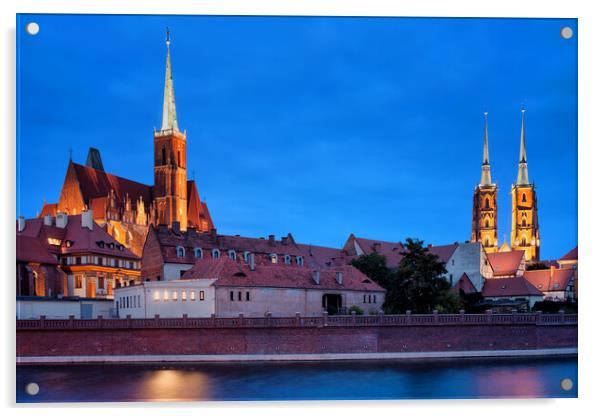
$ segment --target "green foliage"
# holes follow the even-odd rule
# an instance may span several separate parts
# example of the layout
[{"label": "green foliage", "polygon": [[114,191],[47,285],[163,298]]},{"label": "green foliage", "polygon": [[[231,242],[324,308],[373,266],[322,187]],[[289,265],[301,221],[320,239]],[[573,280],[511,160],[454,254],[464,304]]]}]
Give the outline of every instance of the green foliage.
[{"label": "green foliage", "polygon": [[540,270],[549,269],[549,267],[543,263],[539,262],[535,262],[528,265],[527,264],[526,270]]},{"label": "green foliage", "polygon": [[352,305],[349,309],[349,314],[352,314],[350,313],[355,312],[356,315],[363,315],[364,313],[363,309],[362,309],[356,305]]},{"label": "green foliage", "polygon": [[565,313],[578,313],[578,306],[577,302],[560,302],[556,301],[544,300],[535,303],[531,311],[541,311],[544,313],[557,313],[561,310],[565,310]]},{"label": "green foliage", "polygon": [[376,253],[361,256],[352,261],[352,265],[364,273],[387,291],[383,308],[386,313],[393,314],[401,314],[410,309],[415,313],[430,313],[435,310],[444,313],[458,312],[462,307],[462,302],[459,296],[452,292],[449,283],[441,275],[446,273],[445,264],[435,255],[429,252],[427,248],[423,247],[423,242],[419,240],[407,239],[404,245],[406,251],[397,269],[393,270],[387,268],[385,257]]}]

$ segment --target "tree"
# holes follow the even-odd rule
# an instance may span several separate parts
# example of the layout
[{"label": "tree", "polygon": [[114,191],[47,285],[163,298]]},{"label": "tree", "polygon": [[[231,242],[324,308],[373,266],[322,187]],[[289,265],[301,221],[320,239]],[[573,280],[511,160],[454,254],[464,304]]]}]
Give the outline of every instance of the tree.
[{"label": "tree", "polygon": [[388,291],[391,281],[393,271],[387,267],[386,260],[384,256],[377,253],[363,254],[357,258],[352,260],[351,265],[355,267],[372,280]]},{"label": "tree", "polygon": [[441,277],[446,272],[445,263],[441,262],[437,256],[431,253],[424,247],[422,241],[408,238],[405,245],[405,252],[397,270],[391,275],[385,300],[384,308],[387,313],[398,314],[410,310],[416,313],[430,313],[435,310],[442,312],[457,312],[461,307],[460,298],[452,291],[447,280]]}]

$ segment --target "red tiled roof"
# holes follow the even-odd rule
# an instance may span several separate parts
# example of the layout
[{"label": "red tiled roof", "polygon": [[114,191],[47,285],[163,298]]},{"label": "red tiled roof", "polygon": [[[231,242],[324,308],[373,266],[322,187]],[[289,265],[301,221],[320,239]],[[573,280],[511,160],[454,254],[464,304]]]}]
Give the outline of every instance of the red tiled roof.
[{"label": "red tiled roof", "polygon": [[59,264],[56,258],[52,256],[44,245],[37,238],[21,235],[17,235],[16,240],[16,261],[37,263],[55,265]]},{"label": "red tiled roof", "polygon": [[524,251],[520,250],[514,250],[512,251],[506,252],[488,253],[487,256],[492,267],[493,268],[494,276],[507,275],[515,275],[519,268],[524,258]]},{"label": "red tiled roof", "polygon": [[141,196],[146,207],[150,206],[152,199],[152,187],[147,185],[136,182],[79,164],[72,162],[84,201],[88,204],[93,198],[106,197],[112,188],[120,204],[125,198],[127,193],[133,202],[137,201]]},{"label": "red tiled roof", "polygon": [[478,292],[472,282],[469,278],[466,273],[463,273],[457,283],[453,286],[452,290],[453,290],[458,293],[462,290],[465,294],[469,294]]},{"label": "red tiled roof", "polygon": [[56,203],[49,204],[45,202],[40,213],[38,217],[42,218],[46,215],[56,216],[57,210],[58,204]]},{"label": "red tiled roof", "polygon": [[561,261],[569,261],[578,260],[578,245],[559,259]]},{"label": "red tiled roof", "polygon": [[486,297],[524,296],[541,296],[544,294],[523,277],[515,277],[513,278],[498,278],[486,279],[484,286],[482,290],[482,295]]},{"label": "red tiled roof", "polygon": [[[182,279],[219,279],[213,284],[217,286],[238,287],[270,287],[316,289],[341,290],[374,291],[382,292],[386,291],[371,280],[357,269],[351,266],[344,266],[331,269],[320,269],[320,281],[318,285],[313,279],[313,270],[308,267],[272,265],[259,265],[252,271],[248,265],[223,257],[219,259],[204,259],[200,260],[182,276]],[[343,272],[342,285],[336,282],[336,272]]]},{"label": "red tiled roof", "polygon": [[459,244],[454,243],[454,244],[445,245],[439,246],[432,246],[428,247],[429,251],[433,254],[437,255],[442,262],[447,263],[455,251]]},{"label": "red tiled roof", "polygon": [[207,231],[215,228],[206,204],[200,201],[200,199],[196,185],[195,180],[189,180],[187,183],[187,215],[189,224],[198,230]]},{"label": "red tiled roof", "polygon": [[565,291],[571,279],[574,275],[574,269],[550,269],[526,271],[524,274],[524,278],[528,280],[531,284],[541,291],[547,292],[548,291]]}]

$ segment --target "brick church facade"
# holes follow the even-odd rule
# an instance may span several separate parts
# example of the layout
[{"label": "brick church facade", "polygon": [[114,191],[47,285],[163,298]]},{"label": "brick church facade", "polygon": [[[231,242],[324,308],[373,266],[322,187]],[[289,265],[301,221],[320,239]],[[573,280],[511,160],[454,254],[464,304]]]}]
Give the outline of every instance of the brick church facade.
[{"label": "brick church facade", "polygon": [[99,150],[90,148],[85,166],[70,160],[58,203],[44,204],[39,217],[48,215],[55,216],[59,213],[75,215],[87,210],[92,210],[95,221],[120,243],[137,255],[141,256],[150,225],[172,228],[176,222],[178,230],[194,229],[203,232],[209,231],[214,228],[207,205],[200,200],[195,180],[187,180],[186,147],[186,133],[179,130],[177,121],[168,33],[163,111],[162,129],[154,132],[154,185],[147,185],[105,172]]}]

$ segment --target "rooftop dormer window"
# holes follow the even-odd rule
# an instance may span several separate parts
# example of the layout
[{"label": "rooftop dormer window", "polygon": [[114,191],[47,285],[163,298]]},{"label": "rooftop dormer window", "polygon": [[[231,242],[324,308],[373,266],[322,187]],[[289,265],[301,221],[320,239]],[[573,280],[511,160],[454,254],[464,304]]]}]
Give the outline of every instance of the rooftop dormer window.
[{"label": "rooftop dormer window", "polygon": [[277,254],[273,253],[268,256],[271,263],[273,264],[277,264],[278,260],[278,258]]},{"label": "rooftop dormer window", "polygon": [[303,266],[304,262],[304,260],[302,256],[297,256],[296,259],[296,264],[299,266]]},{"label": "rooftop dormer window", "polygon": [[103,248],[104,248],[105,244],[104,241],[97,241],[96,243],[98,247]]},{"label": "rooftop dormer window", "polygon": [[108,245],[107,245],[109,249],[114,249],[115,247],[114,243],[110,242],[112,243],[108,243]]},{"label": "rooftop dormer window", "polygon": [[182,258],[185,256],[185,251],[184,247],[180,246],[178,246],[177,248],[176,246],[176,251],[177,257]]},{"label": "rooftop dormer window", "polygon": [[243,254],[243,258],[245,263],[249,263],[250,257],[250,253],[249,251],[245,251]]},{"label": "rooftop dormer window", "polygon": [[228,255],[230,259],[235,261],[236,259],[236,254],[235,250],[229,250],[228,253]]},{"label": "rooftop dormer window", "polygon": [[216,248],[212,249],[212,258],[215,259],[219,259],[220,257],[220,253],[219,249],[214,249]]},{"label": "rooftop dormer window", "polygon": [[68,248],[73,246],[74,242],[71,240],[66,240],[65,242],[65,246],[68,247]]},{"label": "rooftop dormer window", "polygon": [[48,238],[47,240],[49,245],[59,246],[61,245],[61,241],[60,239],[52,238]]},{"label": "rooftop dormer window", "polygon": [[202,249],[198,247],[197,246],[194,250],[194,257],[197,259],[202,259],[203,255],[202,254]]},{"label": "rooftop dormer window", "polygon": [[291,263],[291,256],[287,254],[287,255],[284,256],[284,262],[286,265],[290,265]]}]

